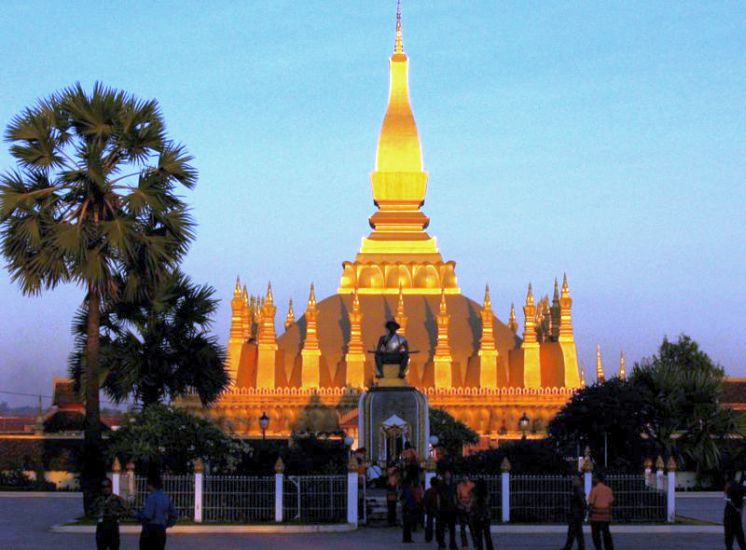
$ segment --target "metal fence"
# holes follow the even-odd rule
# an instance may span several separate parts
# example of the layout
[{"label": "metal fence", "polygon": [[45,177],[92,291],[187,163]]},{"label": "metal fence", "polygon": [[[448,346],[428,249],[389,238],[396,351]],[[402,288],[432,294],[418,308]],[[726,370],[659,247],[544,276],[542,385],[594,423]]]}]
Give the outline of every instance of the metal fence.
[{"label": "metal fence", "polygon": [[665,522],[667,518],[667,491],[646,486],[645,475],[631,475],[611,474],[606,476],[606,483],[613,491],[615,500],[612,511],[612,517],[614,522],[626,523],[631,522]]},{"label": "metal fence", "polygon": [[303,523],[337,523],[346,521],[347,513],[347,476],[343,475],[329,476],[285,476],[283,483],[283,515],[284,521],[297,521]]},{"label": "metal fence", "polygon": [[528,523],[560,523],[566,521],[572,485],[572,476],[552,475],[510,475],[510,516],[511,522]]},{"label": "metal fence", "polygon": [[[178,513],[179,520],[193,520],[194,516],[194,475],[163,475],[162,478],[163,491],[171,498]],[[147,478],[143,476],[135,476],[135,485],[134,506],[136,510],[142,510],[144,506],[144,502],[148,493],[147,488]]]},{"label": "metal fence", "polygon": [[275,480],[274,476],[255,477],[206,475],[204,479],[203,492],[203,521],[210,522],[248,523],[273,521],[275,509]]}]

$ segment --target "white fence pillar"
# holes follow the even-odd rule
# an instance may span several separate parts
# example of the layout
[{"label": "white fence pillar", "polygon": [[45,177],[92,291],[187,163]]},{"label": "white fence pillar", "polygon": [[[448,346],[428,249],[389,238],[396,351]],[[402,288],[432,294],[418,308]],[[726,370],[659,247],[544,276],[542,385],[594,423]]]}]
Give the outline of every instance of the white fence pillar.
[{"label": "white fence pillar", "polygon": [[283,505],[284,483],[284,464],[281,458],[279,456],[277,461],[275,464],[275,503],[274,518],[275,522],[281,523],[283,520]]},{"label": "white fence pillar", "polygon": [[667,476],[667,522],[672,524],[675,520],[676,506],[675,504],[676,500],[676,496],[675,492],[676,488],[676,463],[672,456],[668,461],[667,468],[668,469]]},{"label": "white fence pillar", "polygon": [[135,466],[133,462],[129,461],[126,465],[126,487],[127,493],[126,500],[131,503],[133,503],[135,499],[136,494],[135,471]]},{"label": "white fence pillar", "polygon": [[358,465],[355,459],[352,457],[348,465],[347,486],[347,523],[357,527],[358,523],[358,501],[359,497],[358,492],[358,473],[357,469]]},{"label": "white fence pillar", "polygon": [[121,465],[117,458],[115,458],[112,467],[112,491],[114,495],[120,496],[121,492]]},{"label": "white fence pillar", "polygon": [[200,524],[203,520],[203,493],[204,471],[204,465],[201,459],[197,459],[194,464],[194,521]]},{"label": "white fence pillar", "polygon": [[501,521],[507,524],[510,520],[510,472],[511,466],[509,461],[506,456],[501,463]]},{"label": "white fence pillar", "polygon": [[592,489],[592,471],[584,471],[583,476],[584,485],[584,489],[586,500],[589,498],[590,493]]},{"label": "white fence pillar", "polygon": [[656,483],[655,488],[661,491],[665,490],[664,483],[664,462],[661,456],[658,456],[655,465],[656,469],[656,473],[655,475],[656,479]]}]

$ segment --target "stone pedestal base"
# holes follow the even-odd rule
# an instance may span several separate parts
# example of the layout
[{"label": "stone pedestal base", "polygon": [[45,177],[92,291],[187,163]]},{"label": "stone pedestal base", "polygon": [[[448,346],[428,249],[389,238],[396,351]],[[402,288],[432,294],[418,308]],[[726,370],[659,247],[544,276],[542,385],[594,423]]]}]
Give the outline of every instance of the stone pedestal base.
[{"label": "stone pedestal base", "polygon": [[[394,387],[378,386],[361,395],[359,402],[358,427],[359,445],[365,447],[370,461],[383,466],[389,461],[397,459],[405,443],[409,442],[416,450],[420,457],[426,458],[428,453],[429,435],[428,399],[415,388],[404,384],[404,380],[396,378],[403,383]],[[393,381],[387,377],[381,380]]]}]

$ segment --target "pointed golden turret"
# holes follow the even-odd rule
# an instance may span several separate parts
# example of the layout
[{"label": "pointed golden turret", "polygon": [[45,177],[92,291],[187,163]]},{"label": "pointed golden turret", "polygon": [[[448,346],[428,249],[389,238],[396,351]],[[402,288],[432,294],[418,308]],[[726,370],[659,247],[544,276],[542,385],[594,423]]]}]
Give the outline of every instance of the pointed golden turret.
[{"label": "pointed golden turret", "polygon": [[402,285],[400,283],[399,293],[395,318],[400,326],[398,333],[403,336],[406,336],[406,332],[408,320],[405,310],[404,297]]},{"label": "pointed golden turret", "polygon": [[574,337],[572,323],[572,315],[571,310],[573,301],[570,296],[569,287],[566,274],[564,274],[560,300],[559,299],[560,309],[559,340],[561,342],[574,342]]},{"label": "pointed golden turret", "polygon": [[581,366],[579,369],[579,376],[581,388],[586,386],[586,383],[584,371]]},{"label": "pointed golden turret", "polygon": [[232,315],[227,350],[226,368],[232,385],[236,382],[241,351],[243,345],[247,338],[245,334],[245,324],[250,323],[250,319],[246,319],[247,314],[242,293],[240,278],[237,276],[236,282],[233,293],[231,304]]},{"label": "pointed golden turret", "polygon": [[597,382],[605,382],[605,376],[602,363],[602,359],[600,345],[597,345],[596,350],[596,378]]},{"label": "pointed golden turret", "polygon": [[[498,355],[494,335],[494,328],[492,306],[489,291],[489,286],[486,285],[482,309],[481,310],[482,330],[478,354],[480,358],[480,375],[479,386],[493,389],[498,387]],[[507,381],[502,381],[503,386]]]},{"label": "pointed golden turret", "polygon": [[625,360],[624,353],[622,350],[620,353],[619,365],[618,378],[621,380],[626,380]]},{"label": "pointed golden turret", "polygon": [[349,316],[350,326],[350,337],[345,358],[346,364],[346,384],[351,387],[356,388],[361,388],[365,387],[365,352],[362,339],[362,315],[360,306],[359,295],[356,288],[353,293],[352,306]]},{"label": "pointed golden turret", "polygon": [[293,307],[293,303],[292,299],[289,299],[288,308],[284,325],[286,332],[295,322],[295,316]]},{"label": "pointed golden turret", "polygon": [[560,320],[561,316],[560,297],[558,282],[555,277],[551,312],[551,341],[557,341],[559,337]]},{"label": "pointed golden turret", "polygon": [[572,324],[572,315],[571,311],[573,301],[570,294],[567,275],[563,273],[563,281],[559,298],[559,323],[557,340],[563,353],[564,367],[564,386],[568,388],[575,388],[580,387],[581,383],[580,376],[577,366],[578,364],[577,353]]},{"label": "pointed golden turret", "polygon": [[442,290],[438,313],[436,318],[437,324],[437,340],[434,358],[434,384],[436,388],[450,388],[452,385],[452,359],[449,341],[449,333],[450,316],[448,313],[445,291]]},{"label": "pointed golden turret", "polygon": [[275,360],[277,345],[275,327],[275,320],[276,308],[274,305],[271,284],[269,282],[266,295],[261,306],[261,314],[258,329],[257,341],[258,345],[257,368],[257,388],[275,389]]},{"label": "pointed golden turret", "polygon": [[510,311],[509,316],[509,320],[507,325],[510,330],[516,335],[519,327],[517,320],[514,304],[515,303],[511,303]]},{"label": "pointed golden turret", "polygon": [[317,306],[313,282],[310,287],[310,291],[306,310],[304,315],[306,324],[306,332],[301,353],[302,359],[302,388],[319,388],[320,384],[320,353],[319,342],[317,332]]},{"label": "pointed golden turret", "polygon": [[248,340],[252,335],[253,322],[252,315],[249,304],[249,298],[248,291],[245,284],[242,291],[242,298],[243,332],[243,336],[244,340]]},{"label": "pointed golden turret", "polygon": [[541,386],[540,351],[539,343],[537,341],[536,324],[536,308],[531,283],[529,282],[525,305],[523,309],[524,313],[524,338],[522,346],[523,352],[523,366],[524,376],[523,385],[527,388],[537,388]]}]

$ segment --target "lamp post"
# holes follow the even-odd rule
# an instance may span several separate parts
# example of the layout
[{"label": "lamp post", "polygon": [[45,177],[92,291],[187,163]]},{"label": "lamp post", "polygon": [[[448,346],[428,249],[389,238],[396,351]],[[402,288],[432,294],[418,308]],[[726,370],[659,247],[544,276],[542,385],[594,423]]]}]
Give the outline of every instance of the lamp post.
[{"label": "lamp post", "polygon": [[439,444],[439,440],[438,436],[433,434],[429,437],[429,441],[431,448],[431,453],[430,451],[431,456],[435,456],[435,447]]},{"label": "lamp post", "polygon": [[353,442],[354,444],[354,440],[351,436],[347,435],[344,439],[344,444],[346,449],[347,461],[349,463],[351,455],[351,449]]},{"label": "lamp post", "polygon": [[268,427],[270,420],[270,419],[264,411],[262,415],[259,419],[259,422],[260,428],[262,432],[262,437],[263,441],[266,440],[266,431]]},{"label": "lamp post", "polygon": [[526,438],[526,434],[529,424],[529,418],[525,412],[524,412],[520,418],[519,421],[519,426],[522,432],[522,439],[525,440]]}]

